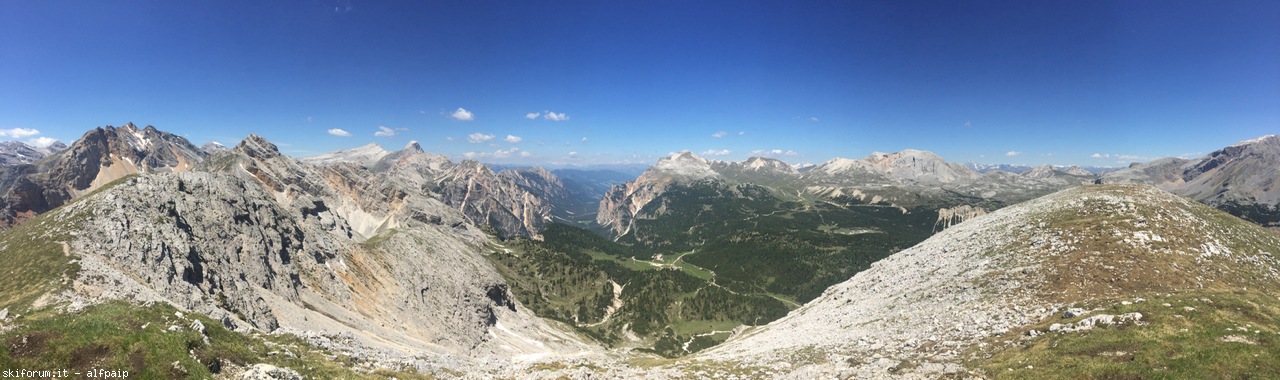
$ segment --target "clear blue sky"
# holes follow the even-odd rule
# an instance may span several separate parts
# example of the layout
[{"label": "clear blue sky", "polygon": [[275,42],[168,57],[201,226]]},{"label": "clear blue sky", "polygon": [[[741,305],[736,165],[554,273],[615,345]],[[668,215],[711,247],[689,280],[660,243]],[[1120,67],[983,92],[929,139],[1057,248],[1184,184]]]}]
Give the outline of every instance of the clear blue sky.
[{"label": "clear blue sky", "polygon": [[[212,140],[232,145],[251,132],[263,135],[297,157],[374,142],[394,150],[415,139],[428,149],[461,159],[467,151],[487,162],[567,163],[648,162],[676,150],[729,154],[712,158],[742,160],[757,150],[780,155],[788,162],[814,162],[910,148],[931,150],[952,161],[1117,165],[1119,161],[1208,152],[1240,140],[1280,132],[1280,1],[877,1],[793,2],[723,1],[283,1],[94,1],[4,1],[0,20],[0,133],[34,129],[19,138],[51,137],[70,142],[92,127],[136,122],[184,135],[198,145]],[[472,115],[469,121],[452,118],[460,107]],[[384,126],[393,136],[375,136]]]}]

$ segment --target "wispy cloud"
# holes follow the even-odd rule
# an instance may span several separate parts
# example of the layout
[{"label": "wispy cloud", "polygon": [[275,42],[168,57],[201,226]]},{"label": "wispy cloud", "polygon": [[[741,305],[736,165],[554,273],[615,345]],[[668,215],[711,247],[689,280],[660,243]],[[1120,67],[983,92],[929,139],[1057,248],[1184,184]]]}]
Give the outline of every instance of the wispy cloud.
[{"label": "wispy cloud", "polygon": [[499,159],[515,157],[520,157],[525,158],[534,157],[534,154],[520,149],[516,147],[513,147],[508,149],[500,149],[493,152],[467,152],[463,153],[463,156],[469,159],[478,158],[495,158]]},{"label": "wispy cloud", "polygon": [[740,136],[744,135],[745,133],[745,131],[739,131],[737,134]]},{"label": "wispy cloud", "polygon": [[589,141],[587,137],[582,137],[581,140],[582,143],[588,143]]},{"label": "wispy cloud", "polygon": [[1014,151],[1010,151],[1005,153],[1005,156],[1010,157],[1014,157],[1019,156],[1023,154],[1023,152]]},{"label": "wispy cloud", "polygon": [[727,132],[725,131],[719,131],[711,135],[712,137],[717,138],[721,138],[727,136]]},{"label": "wispy cloud", "polygon": [[524,116],[528,119],[534,119],[538,118],[541,114],[538,112],[534,112],[532,113],[528,113]]},{"label": "wispy cloud", "polygon": [[1145,160],[1150,158],[1141,156],[1129,154],[1116,154],[1098,153],[1094,153],[1089,157],[1097,159],[1115,159],[1123,161]]},{"label": "wispy cloud", "polygon": [[468,141],[472,143],[481,143],[489,141],[495,138],[495,136],[491,134],[487,134],[476,132],[477,133],[472,133],[468,135]]},{"label": "wispy cloud", "polygon": [[567,157],[570,158],[577,158],[578,154],[578,152],[574,151],[572,151],[568,153]]},{"label": "wispy cloud", "polygon": [[819,120],[818,118],[814,116],[810,116],[808,120],[811,122],[819,122]]},{"label": "wispy cloud", "polygon": [[19,139],[28,137],[40,134],[38,130],[34,129],[22,128],[15,128],[11,129],[0,129],[0,137],[9,137]]},{"label": "wispy cloud", "polygon": [[450,116],[452,119],[460,121],[471,121],[475,119],[473,113],[463,108],[459,108],[453,112]]},{"label": "wispy cloud", "polygon": [[790,150],[773,149],[771,150],[753,150],[751,153],[752,156],[767,157],[792,157],[800,155],[797,152]]},{"label": "wispy cloud", "polygon": [[556,121],[567,121],[570,119],[568,115],[564,113],[558,113],[550,111],[546,111],[544,118],[549,120]]},{"label": "wispy cloud", "polygon": [[398,131],[403,131],[408,129],[404,128],[397,128],[395,129],[384,126],[379,126],[379,131],[375,132],[374,135],[376,137],[391,137],[397,135]]},{"label": "wispy cloud", "polygon": [[[327,129],[327,133],[331,135],[346,137],[350,137],[351,135],[349,132],[339,128],[333,128],[328,130]],[[393,133],[394,135],[394,130]]]},{"label": "wispy cloud", "polygon": [[702,152],[701,155],[706,156],[724,156],[728,155],[733,152],[727,149],[718,150],[713,149]]},{"label": "wispy cloud", "polygon": [[506,142],[514,144],[514,143],[518,143],[522,141],[522,138],[517,136],[511,135],[507,135],[504,139]]}]

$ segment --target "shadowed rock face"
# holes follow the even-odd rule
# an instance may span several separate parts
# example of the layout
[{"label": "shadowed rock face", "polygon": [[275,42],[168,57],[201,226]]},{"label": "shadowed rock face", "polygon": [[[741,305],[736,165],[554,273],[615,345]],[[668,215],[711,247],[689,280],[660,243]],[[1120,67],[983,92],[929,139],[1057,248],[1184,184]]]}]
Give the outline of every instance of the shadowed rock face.
[{"label": "shadowed rock face", "polygon": [[90,130],[72,145],[33,165],[23,165],[7,168],[0,181],[3,209],[0,213],[0,223],[7,225],[22,221],[24,215],[32,215],[48,211],[114,180],[131,174],[188,171],[204,159],[205,154],[182,137],[160,131],[150,126],[140,130],[131,123],[118,128],[110,126]]}]

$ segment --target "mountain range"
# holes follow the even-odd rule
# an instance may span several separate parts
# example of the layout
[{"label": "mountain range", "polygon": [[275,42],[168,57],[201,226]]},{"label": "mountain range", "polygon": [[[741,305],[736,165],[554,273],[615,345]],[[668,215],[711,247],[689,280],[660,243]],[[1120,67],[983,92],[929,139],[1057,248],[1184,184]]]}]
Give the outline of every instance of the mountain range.
[{"label": "mountain range", "polygon": [[[52,363],[79,370],[108,366],[148,377],[217,377],[266,372],[285,377],[633,377],[843,378],[1040,375],[1033,367],[1084,371],[1086,377],[1213,376],[1204,368],[1222,368],[1261,378],[1273,373],[1262,359],[1279,354],[1276,291],[1280,289],[1280,237],[1263,228],[1280,224],[1280,195],[1274,186],[1280,161],[1280,137],[1268,136],[1226,147],[1199,159],[1162,159],[1100,174],[1086,168],[1041,166],[1019,171],[977,170],[919,149],[835,159],[802,170],[777,159],[753,157],[741,162],[711,161],[686,150],[663,157],[637,177],[611,170],[500,168],[426,152],[415,141],[394,152],[375,144],[295,160],[254,134],[234,146],[195,146],[177,134],[129,125],[95,128],[64,149],[31,150],[0,170],[0,252],[8,278],[0,287],[0,367],[23,368]],[[1161,340],[1188,343],[1152,348]],[[1111,340],[1090,342],[1088,333]],[[1214,361],[1228,354],[1241,360]]]}]

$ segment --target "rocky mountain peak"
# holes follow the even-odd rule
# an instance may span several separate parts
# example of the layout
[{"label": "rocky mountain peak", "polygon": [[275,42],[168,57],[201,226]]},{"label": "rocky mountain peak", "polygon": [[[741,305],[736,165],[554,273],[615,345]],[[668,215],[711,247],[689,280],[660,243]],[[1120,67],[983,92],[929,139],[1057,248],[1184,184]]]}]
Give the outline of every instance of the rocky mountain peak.
[{"label": "rocky mountain peak", "polygon": [[796,172],[796,168],[780,160],[762,157],[751,157],[742,163],[743,167],[748,170],[761,171],[766,171],[792,173]]},{"label": "rocky mountain peak", "polygon": [[18,141],[5,141],[0,143],[0,166],[9,166],[23,164],[30,164],[67,148],[66,144],[56,141],[48,146],[42,147],[34,146]]},{"label": "rocky mountain peak", "polygon": [[656,164],[644,173],[643,177],[647,176],[653,179],[668,177],[676,177],[684,179],[696,179],[719,176],[720,175],[711,168],[711,162],[689,151],[684,151],[673,153],[667,157],[660,158]]},{"label": "rocky mountain peak", "polygon": [[[417,153],[425,153],[425,151],[416,140],[410,140],[402,150],[405,151]],[[376,145],[376,143],[370,145]]]},{"label": "rocky mountain peak", "polygon": [[1092,172],[1078,166],[1073,165],[1063,170],[1065,173],[1078,176],[1095,176]]},{"label": "rocky mountain peak", "polygon": [[373,165],[379,160],[391,154],[376,143],[370,143],[359,147],[348,149],[342,149],[314,156],[300,158],[299,161],[319,165],[326,165],[345,162],[359,164],[367,167]]},{"label": "rocky mountain peak", "polygon": [[1239,142],[1235,144],[1231,145],[1231,147],[1242,146],[1267,145],[1280,146],[1280,135],[1273,134],[1247,140]]},{"label": "rocky mountain peak", "polygon": [[250,134],[233,149],[236,152],[241,153],[253,158],[262,159],[272,158],[281,155],[277,146],[266,139],[256,134]]},{"label": "rocky mountain peak", "polygon": [[1041,165],[1033,168],[1025,172],[1021,173],[1022,176],[1033,178],[1037,178],[1041,179],[1054,177],[1053,176],[1059,171],[1051,165]]},{"label": "rocky mountain peak", "polygon": [[835,158],[815,168],[814,171],[831,175],[840,175],[857,171],[864,171],[879,174],[891,178],[915,182],[932,183],[947,183],[978,178],[980,174],[962,165],[947,162],[933,152],[913,149],[906,149],[895,153],[875,152],[868,156],[857,160],[842,158]]}]

